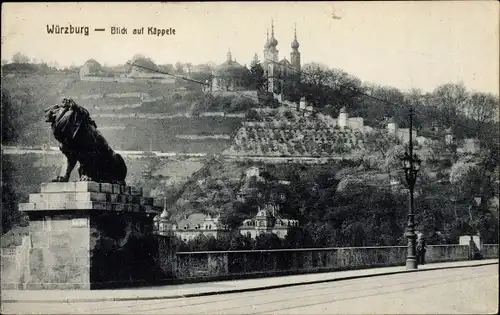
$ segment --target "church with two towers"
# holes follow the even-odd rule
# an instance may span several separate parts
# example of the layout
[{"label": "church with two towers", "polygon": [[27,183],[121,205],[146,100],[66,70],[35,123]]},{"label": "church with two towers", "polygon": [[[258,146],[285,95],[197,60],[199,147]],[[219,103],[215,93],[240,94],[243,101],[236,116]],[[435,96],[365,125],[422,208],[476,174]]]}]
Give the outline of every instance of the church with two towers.
[{"label": "church with two towers", "polygon": [[268,92],[277,93],[281,90],[282,82],[283,78],[293,74],[299,74],[301,69],[301,55],[299,51],[299,44],[296,33],[296,26],[294,29],[294,38],[291,44],[292,50],[290,54],[290,61],[285,57],[281,60],[279,60],[278,40],[275,37],[273,20],[271,23],[271,37],[269,37],[269,32],[267,32],[267,39],[264,48],[264,54],[263,69],[268,81]]},{"label": "church with two towers", "polygon": [[[285,57],[279,61],[278,41],[275,37],[274,24],[271,20],[271,37],[268,29],[266,41],[264,48],[264,58],[262,65],[264,71],[264,75],[267,79],[267,91],[273,93],[280,93],[282,89],[284,79],[289,76],[295,74],[299,74],[301,69],[301,55],[299,51],[299,43],[297,39],[296,26],[294,29],[294,38],[291,45],[290,61]],[[230,51],[228,51],[226,62],[219,65],[214,69],[211,91],[232,91],[245,89],[245,79],[248,75],[249,71],[245,66],[240,64],[233,59]]]}]

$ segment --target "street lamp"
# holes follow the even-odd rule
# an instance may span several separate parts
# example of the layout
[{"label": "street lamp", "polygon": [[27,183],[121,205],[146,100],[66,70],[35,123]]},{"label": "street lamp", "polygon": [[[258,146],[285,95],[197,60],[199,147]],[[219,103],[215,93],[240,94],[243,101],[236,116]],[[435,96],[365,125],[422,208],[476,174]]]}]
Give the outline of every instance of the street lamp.
[{"label": "street lamp", "polygon": [[403,168],[405,173],[405,177],[408,184],[410,198],[409,199],[409,208],[407,228],[405,235],[408,239],[408,244],[406,264],[406,269],[417,269],[416,256],[416,236],[415,231],[414,208],[414,189],[417,176],[420,169],[421,160],[413,152],[413,108],[410,106],[409,121],[409,141],[408,150],[401,159],[403,163]]},{"label": "street lamp", "polygon": [[408,186],[410,195],[409,202],[409,206],[408,221],[406,235],[408,239],[408,248],[406,264],[407,269],[417,269],[416,258],[416,236],[415,232],[414,211],[414,189],[416,180],[420,167],[421,161],[416,154],[410,155],[406,151],[402,159],[405,176]]}]

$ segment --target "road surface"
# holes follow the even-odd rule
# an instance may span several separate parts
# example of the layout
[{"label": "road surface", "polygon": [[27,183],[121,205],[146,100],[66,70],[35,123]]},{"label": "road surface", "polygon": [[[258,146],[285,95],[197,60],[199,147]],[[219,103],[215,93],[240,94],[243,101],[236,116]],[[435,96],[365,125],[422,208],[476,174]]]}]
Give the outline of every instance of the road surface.
[{"label": "road surface", "polygon": [[[381,276],[309,285],[301,285],[284,288],[243,293],[225,294],[210,296],[162,300],[149,300],[65,303],[3,303],[2,314],[158,314],[493,314],[497,313],[499,293],[498,280],[498,264],[468,268],[464,268],[437,270]],[[28,294],[36,294],[35,290]]]}]

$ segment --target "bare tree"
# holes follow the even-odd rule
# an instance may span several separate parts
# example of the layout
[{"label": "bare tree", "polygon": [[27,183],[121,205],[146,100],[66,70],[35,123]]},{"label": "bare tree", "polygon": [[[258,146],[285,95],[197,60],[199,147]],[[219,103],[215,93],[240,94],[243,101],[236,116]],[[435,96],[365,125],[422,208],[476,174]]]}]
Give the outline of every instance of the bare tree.
[{"label": "bare tree", "polygon": [[180,62],[177,62],[175,65],[175,71],[180,74],[184,73],[184,64]]},{"label": "bare tree", "polygon": [[433,100],[436,106],[442,111],[443,116],[443,123],[449,126],[455,126],[459,115],[465,112],[467,106],[468,100],[468,93],[465,86],[461,83],[459,84],[448,84],[442,85],[436,88],[433,93]]},{"label": "bare tree", "polygon": [[498,115],[499,103],[498,98],[493,95],[489,93],[476,92],[471,94],[469,101],[467,105],[467,115],[478,122],[478,124],[482,124],[492,122],[498,119]]},{"label": "bare tree", "polygon": [[12,58],[13,63],[20,63],[25,64],[30,62],[30,58],[25,55],[19,52],[18,52],[14,54]]}]

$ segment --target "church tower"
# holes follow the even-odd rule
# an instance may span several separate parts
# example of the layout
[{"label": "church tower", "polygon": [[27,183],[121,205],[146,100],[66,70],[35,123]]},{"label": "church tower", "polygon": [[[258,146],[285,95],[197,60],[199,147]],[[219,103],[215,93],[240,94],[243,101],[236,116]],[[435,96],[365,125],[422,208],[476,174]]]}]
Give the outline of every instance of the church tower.
[{"label": "church tower", "polygon": [[266,37],[266,42],[264,46],[264,53],[263,68],[265,73],[267,73],[268,65],[268,60],[272,59],[271,58],[269,50],[269,30],[267,30]]},{"label": "church tower", "polygon": [[267,59],[266,57],[267,65],[268,89],[269,92],[273,93],[277,92],[278,88],[278,79],[279,65],[278,52],[277,48],[278,42],[274,36],[274,25],[272,20],[271,28],[272,26],[271,36],[268,41]]},{"label": "church tower", "polygon": [[299,46],[299,42],[297,40],[296,29],[296,25],[294,28],[294,39],[291,45],[292,51],[290,55],[290,59],[292,67],[299,72],[301,68],[300,57],[300,53],[298,50]]}]

